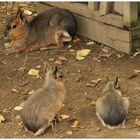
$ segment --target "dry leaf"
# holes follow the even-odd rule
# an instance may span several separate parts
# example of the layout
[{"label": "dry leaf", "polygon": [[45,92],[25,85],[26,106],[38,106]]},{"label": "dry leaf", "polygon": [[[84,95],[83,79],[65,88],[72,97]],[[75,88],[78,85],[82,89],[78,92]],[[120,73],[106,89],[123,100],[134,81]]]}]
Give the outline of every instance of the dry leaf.
[{"label": "dry leaf", "polygon": [[91,83],[94,83],[96,85],[103,80],[99,78],[96,80],[92,80]]},{"label": "dry leaf", "polygon": [[39,69],[42,67],[39,65],[37,65],[36,68]]},{"label": "dry leaf", "polygon": [[113,53],[108,54],[110,53],[106,54],[108,53],[103,53],[105,54],[101,54],[100,57],[108,57],[109,59],[110,55],[111,57]]},{"label": "dry leaf", "polygon": [[59,117],[63,120],[70,118],[69,117],[69,115],[61,114],[63,115],[59,115]]},{"label": "dry leaf", "polygon": [[31,95],[34,94],[35,90],[34,89],[27,94]]},{"label": "dry leaf", "polygon": [[67,135],[72,135],[73,132],[71,131],[67,131]]},{"label": "dry leaf", "polygon": [[135,52],[132,56],[133,58],[140,54],[140,52]]},{"label": "dry leaf", "polygon": [[86,45],[91,45],[95,44],[94,41],[89,41],[91,42],[87,42]]},{"label": "dry leaf", "polygon": [[96,80],[92,80],[91,83],[86,84],[87,86],[92,87],[96,87],[99,83],[103,81],[102,79],[98,79]]},{"label": "dry leaf", "polygon": [[39,70],[34,69],[30,69],[28,73],[26,74],[36,76],[37,78],[41,77],[39,75]]},{"label": "dry leaf", "polygon": [[23,107],[21,106],[16,106],[14,109],[14,110],[19,111],[23,109]]},{"label": "dry leaf", "polygon": [[137,77],[135,76],[139,76],[135,73],[132,73],[128,74],[128,75],[127,79],[131,79]]},{"label": "dry leaf", "polygon": [[4,48],[9,48],[10,47],[10,43],[4,43]]},{"label": "dry leaf", "polygon": [[76,36],[73,40],[73,43],[77,43],[80,42],[80,39],[77,37]]},{"label": "dry leaf", "polygon": [[140,73],[140,70],[134,70],[135,75],[136,74]]},{"label": "dry leaf", "polygon": [[137,126],[139,127],[140,125],[140,119],[135,119],[133,123]]},{"label": "dry leaf", "polygon": [[107,47],[103,47],[101,50],[102,52],[107,53],[109,52],[109,48]]},{"label": "dry leaf", "polygon": [[95,106],[96,106],[96,101],[92,101],[90,104],[90,105]]},{"label": "dry leaf", "polygon": [[125,55],[123,54],[121,54],[117,53],[118,54],[114,54],[119,58],[121,58]]},{"label": "dry leaf", "polygon": [[19,90],[15,89],[10,90],[15,93],[18,93],[18,91]]},{"label": "dry leaf", "polygon": [[74,128],[77,127],[77,126],[79,123],[78,119],[77,121],[76,119],[71,126],[72,127]]},{"label": "dry leaf", "polygon": [[59,56],[58,58],[63,61],[67,61],[67,58],[63,56]]},{"label": "dry leaf", "polygon": [[67,47],[67,48],[71,48],[72,46],[70,43]]},{"label": "dry leaf", "polygon": [[57,60],[53,63],[56,65],[62,65],[63,61],[62,63],[62,60]]},{"label": "dry leaf", "polygon": [[24,14],[29,16],[32,15],[32,12],[28,10],[24,10]]},{"label": "dry leaf", "polygon": [[5,120],[4,116],[0,114],[0,123],[3,123]]},{"label": "dry leaf", "polygon": [[86,56],[92,51],[89,49],[83,49],[81,50],[77,50],[76,53],[76,60],[83,60],[85,57]]},{"label": "dry leaf", "polygon": [[71,52],[75,52],[75,50],[73,49],[68,50]]}]

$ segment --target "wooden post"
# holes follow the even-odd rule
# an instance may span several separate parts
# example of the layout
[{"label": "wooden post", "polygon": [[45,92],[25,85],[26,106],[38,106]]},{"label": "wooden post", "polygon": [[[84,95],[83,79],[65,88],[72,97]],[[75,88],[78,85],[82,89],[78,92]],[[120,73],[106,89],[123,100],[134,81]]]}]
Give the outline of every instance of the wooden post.
[{"label": "wooden post", "polygon": [[100,11],[99,11],[101,16],[106,15],[108,12],[109,14],[109,2],[101,2],[100,5]]},{"label": "wooden post", "polygon": [[99,10],[99,6],[100,2],[88,2],[88,9],[90,9],[94,11],[95,11]]},{"label": "wooden post", "polygon": [[123,18],[124,26],[129,27],[136,26],[138,18],[138,7],[137,2],[124,2],[123,5]]}]

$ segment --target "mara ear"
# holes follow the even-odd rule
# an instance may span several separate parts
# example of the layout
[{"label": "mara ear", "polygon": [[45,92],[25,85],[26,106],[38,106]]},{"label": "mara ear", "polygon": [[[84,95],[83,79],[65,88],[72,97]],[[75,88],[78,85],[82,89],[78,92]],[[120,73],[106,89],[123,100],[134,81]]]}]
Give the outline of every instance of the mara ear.
[{"label": "mara ear", "polygon": [[45,76],[47,73],[47,71],[46,62],[44,62],[44,70]]},{"label": "mara ear", "polygon": [[120,89],[120,87],[118,83],[119,82],[119,78],[117,76],[114,83],[114,88],[116,89]]},{"label": "mara ear", "polygon": [[52,73],[55,79],[57,78],[57,73],[58,69],[57,66],[54,66],[53,70],[52,68]]},{"label": "mara ear", "polygon": [[110,80],[109,76],[107,76],[105,82],[106,83],[110,82]]},{"label": "mara ear", "polygon": [[17,12],[16,16],[16,20],[21,23],[25,22],[26,21],[26,17],[24,16],[22,11],[20,7],[19,6]]}]

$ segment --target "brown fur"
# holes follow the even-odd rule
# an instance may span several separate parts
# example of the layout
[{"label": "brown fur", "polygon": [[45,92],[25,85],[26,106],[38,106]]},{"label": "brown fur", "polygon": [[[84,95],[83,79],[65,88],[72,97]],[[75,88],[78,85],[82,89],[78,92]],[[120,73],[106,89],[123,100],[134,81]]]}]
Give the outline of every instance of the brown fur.
[{"label": "brown fur", "polygon": [[38,48],[42,47],[47,47],[51,45],[54,45],[58,47],[58,48],[62,48],[64,46],[63,42],[67,41],[71,41],[75,34],[76,34],[77,28],[77,23],[75,18],[70,11],[66,10],[67,9],[52,8],[40,14],[31,21],[30,22],[26,21],[25,17],[23,15],[21,10],[19,9],[15,17],[9,21],[5,30],[4,34],[5,38],[11,41],[12,52],[19,52],[27,50],[27,51],[40,49]]},{"label": "brown fur", "polygon": [[35,91],[35,93],[30,96],[25,103],[23,109],[21,116],[24,124],[27,128],[35,133],[35,135],[39,135],[43,133],[51,124],[56,115],[58,114],[61,109],[63,105],[64,100],[66,95],[65,87],[61,79],[60,81],[55,75],[54,77],[54,72],[53,70],[49,70],[47,73],[44,85],[40,88]]}]

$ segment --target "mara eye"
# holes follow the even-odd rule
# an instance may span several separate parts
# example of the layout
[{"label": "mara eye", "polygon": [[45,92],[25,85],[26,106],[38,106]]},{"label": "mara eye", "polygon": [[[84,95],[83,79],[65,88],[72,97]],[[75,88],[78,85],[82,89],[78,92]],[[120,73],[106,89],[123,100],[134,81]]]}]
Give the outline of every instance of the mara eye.
[{"label": "mara eye", "polygon": [[16,28],[17,26],[18,25],[13,25],[13,28]]}]

